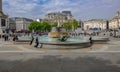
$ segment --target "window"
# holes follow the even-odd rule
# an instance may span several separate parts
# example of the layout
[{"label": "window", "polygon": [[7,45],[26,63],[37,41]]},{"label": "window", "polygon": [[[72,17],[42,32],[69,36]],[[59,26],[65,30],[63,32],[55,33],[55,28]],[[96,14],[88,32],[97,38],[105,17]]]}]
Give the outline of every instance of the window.
[{"label": "window", "polygon": [[1,26],[6,26],[6,20],[5,19],[1,19]]}]

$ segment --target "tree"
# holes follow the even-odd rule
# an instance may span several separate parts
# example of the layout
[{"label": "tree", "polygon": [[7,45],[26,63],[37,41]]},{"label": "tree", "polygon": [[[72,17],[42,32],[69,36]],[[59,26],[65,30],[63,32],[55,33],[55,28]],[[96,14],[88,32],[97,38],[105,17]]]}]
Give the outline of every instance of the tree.
[{"label": "tree", "polygon": [[42,31],[46,31],[44,32],[49,31],[51,30],[51,25],[47,22],[43,21],[45,22],[42,22]]},{"label": "tree", "polygon": [[63,26],[66,30],[67,31],[72,29],[71,23],[69,22],[65,22],[64,21]]},{"label": "tree", "polygon": [[28,26],[30,27],[28,27],[30,31],[35,30],[33,31],[38,31],[40,27],[40,22],[34,21]]},{"label": "tree", "polygon": [[55,23],[51,26],[53,27],[57,27],[58,23],[57,22],[53,22]]},{"label": "tree", "polygon": [[51,31],[51,27],[52,27],[48,22],[44,22],[46,21],[40,23],[40,22],[35,21],[33,22],[29,25],[29,30],[33,31],[31,30],[38,31],[42,31],[46,32],[47,31]]},{"label": "tree", "polygon": [[42,31],[42,23],[41,23],[37,25],[37,31]]},{"label": "tree", "polygon": [[78,21],[74,19],[72,23],[72,28],[73,30],[77,29],[79,22]]}]

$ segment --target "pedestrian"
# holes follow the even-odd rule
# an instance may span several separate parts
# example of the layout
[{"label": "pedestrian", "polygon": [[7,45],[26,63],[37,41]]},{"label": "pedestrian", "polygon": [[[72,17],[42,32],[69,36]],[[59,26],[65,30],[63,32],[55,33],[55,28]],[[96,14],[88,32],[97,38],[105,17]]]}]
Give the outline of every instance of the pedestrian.
[{"label": "pedestrian", "polygon": [[34,48],[35,46],[37,48],[39,44],[39,41],[37,36],[35,42]]},{"label": "pedestrian", "polygon": [[30,42],[30,44],[31,46],[34,40],[34,37],[32,35],[32,38]]},{"label": "pedestrian", "polygon": [[13,41],[15,41],[15,35],[13,38]]},{"label": "pedestrian", "polygon": [[16,34],[15,39],[16,40],[18,40],[18,36]]},{"label": "pedestrian", "polygon": [[[94,44],[93,43],[92,37],[90,35],[89,42],[90,40],[90,45]],[[92,49],[92,47],[89,48]]]},{"label": "pedestrian", "polygon": [[93,41],[91,35],[89,39],[91,46],[93,43]]},{"label": "pedestrian", "polygon": [[18,40],[18,36],[14,36],[13,38],[13,42],[14,41]]},{"label": "pedestrian", "polygon": [[4,41],[7,41],[7,37],[8,36],[4,35]]},{"label": "pedestrian", "polygon": [[6,41],[10,40],[9,39],[9,36],[7,34],[6,36]]}]

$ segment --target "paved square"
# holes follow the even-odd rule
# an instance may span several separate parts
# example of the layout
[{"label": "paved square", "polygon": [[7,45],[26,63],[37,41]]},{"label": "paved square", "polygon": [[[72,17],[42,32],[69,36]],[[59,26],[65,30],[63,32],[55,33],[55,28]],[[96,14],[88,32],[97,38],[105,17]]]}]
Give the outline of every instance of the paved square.
[{"label": "paved square", "polygon": [[105,44],[96,44],[91,47],[80,49],[56,49],[38,48],[33,48],[35,47],[28,45],[30,44],[15,44],[8,42],[1,42],[0,49],[0,72],[120,72],[120,41],[115,39]]}]

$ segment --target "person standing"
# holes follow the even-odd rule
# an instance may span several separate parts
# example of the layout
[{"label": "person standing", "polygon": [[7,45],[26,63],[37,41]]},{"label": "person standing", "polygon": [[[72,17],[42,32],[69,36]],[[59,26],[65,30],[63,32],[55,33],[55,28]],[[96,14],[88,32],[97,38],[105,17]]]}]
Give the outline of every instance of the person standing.
[{"label": "person standing", "polygon": [[[93,45],[93,41],[91,35],[89,39],[90,43],[90,47],[91,46]],[[92,47],[89,48],[92,49]]]},{"label": "person standing", "polygon": [[31,46],[34,40],[34,37],[32,35],[32,38],[30,42],[30,44]]},{"label": "person standing", "polygon": [[34,48],[35,46],[37,48],[39,44],[38,36],[37,38],[36,36],[35,44]]},{"label": "person standing", "polygon": [[5,33],[4,37],[4,41],[7,41],[7,37]]},{"label": "person standing", "polygon": [[13,41],[14,41],[18,40],[18,36],[17,35],[13,37]]},{"label": "person standing", "polygon": [[9,39],[8,35],[6,33],[4,36],[4,41],[8,41]]},{"label": "person standing", "polygon": [[93,43],[93,41],[91,35],[89,39],[91,46]]}]

